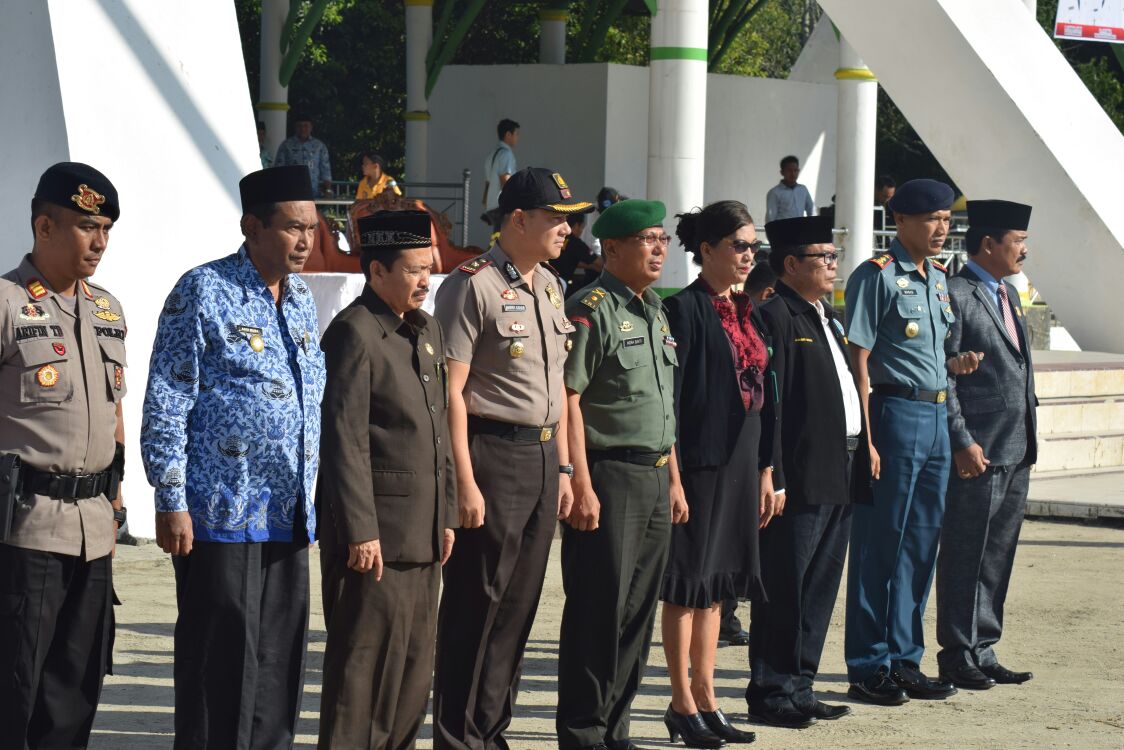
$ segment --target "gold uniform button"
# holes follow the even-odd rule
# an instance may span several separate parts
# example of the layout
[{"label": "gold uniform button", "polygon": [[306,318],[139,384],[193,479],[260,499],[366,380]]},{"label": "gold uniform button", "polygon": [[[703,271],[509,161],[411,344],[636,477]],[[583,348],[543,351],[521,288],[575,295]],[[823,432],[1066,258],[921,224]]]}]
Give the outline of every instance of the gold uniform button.
[{"label": "gold uniform button", "polygon": [[907,322],[905,329],[905,334],[908,338],[912,338],[917,336],[920,332],[920,328],[919,324],[914,321]]},{"label": "gold uniform button", "polygon": [[249,343],[252,350],[259,353],[264,350],[265,346],[263,338],[259,335],[254,334],[250,339]]},{"label": "gold uniform button", "polygon": [[564,347],[567,352],[571,351],[573,347],[573,343],[572,340],[568,339],[565,342]]},{"label": "gold uniform button", "polygon": [[518,358],[523,356],[525,352],[525,345],[520,341],[516,340],[511,342],[508,351],[511,358]]}]

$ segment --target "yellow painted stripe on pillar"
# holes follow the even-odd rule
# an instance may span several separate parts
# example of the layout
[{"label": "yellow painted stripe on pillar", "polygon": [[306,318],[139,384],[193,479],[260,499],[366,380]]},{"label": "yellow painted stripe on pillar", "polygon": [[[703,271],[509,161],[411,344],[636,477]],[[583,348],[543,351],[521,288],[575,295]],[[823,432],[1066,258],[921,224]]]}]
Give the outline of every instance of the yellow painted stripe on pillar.
[{"label": "yellow painted stripe on pillar", "polygon": [[260,102],[255,106],[259,110],[265,110],[288,111],[290,108],[290,104],[283,102]]},{"label": "yellow painted stripe on pillar", "polygon": [[404,0],[405,6],[432,6],[435,2],[432,0]]},{"label": "yellow painted stripe on pillar", "polygon": [[840,68],[835,71],[834,76],[837,80],[848,80],[873,81],[877,80],[873,73],[867,68]]},{"label": "yellow painted stripe on pillar", "polygon": [[569,14],[568,11],[562,10],[542,9],[539,16],[541,21],[546,21],[567,22],[569,18]]},{"label": "yellow painted stripe on pillar", "polygon": [[431,119],[430,114],[426,111],[406,111],[403,118],[407,121],[427,121]]}]

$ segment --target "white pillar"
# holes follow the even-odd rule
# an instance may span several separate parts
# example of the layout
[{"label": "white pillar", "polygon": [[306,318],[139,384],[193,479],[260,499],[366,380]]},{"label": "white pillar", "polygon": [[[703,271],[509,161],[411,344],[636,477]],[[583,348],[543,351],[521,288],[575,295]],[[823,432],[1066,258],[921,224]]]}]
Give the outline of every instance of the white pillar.
[{"label": "white pillar", "polygon": [[405,134],[406,138],[405,161],[405,177],[407,182],[424,182],[427,178],[427,141],[429,116],[426,93],[426,57],[432,43],[432,22],[433,0],[405,0],[406,60],[406,93]]},{"label": "white pillar", "polygon": [[[838,84],[837,163],[835,215],[835,227],[847,230],[846,234],[836,238],[836,244],[844,248],[838,272],[841,284],[860,263],[872,257],[874,244],[873,223],[877,112],[877,81],[845,38],[840,38],[840,66],[835,74]],[[842,286],[838,286],[836,292],[837,301],[841,301]]]},{"label": "white pillar", "polygon": [[549,8],[543,8],[540,13],[540,57],[539,62],[543,64],[566,64],[566,39],[568,16],[568,11]]},{"label": "white pillar", "polygon": [[[657,10],[651,21],[651,48],[647,198],[665,202],[669,214],[664,228],[674,231],[674,215],[703,205],[708,25],[708,0],[658,0]],[[678,244],[673,243],[658,285],[665,290],[685,287],[698,272]]]},{"label": "white pillar", "polygon": [[287,114],[289,107],[287,100],[287,87],[281,85],[279,80],[282,58],[280,47],[282,30],[289,11],[289,0],[262,0],[261,16],[260,71],[259,100],[257,106],[257,119],[266,125],[265,148],[274,157],[278,148],[287,135]]},{"label": "white pillar", "polygon": [[1031,14],[1036,17],[1037,13],[1037,0],[1024,0],[1024,2]]}]

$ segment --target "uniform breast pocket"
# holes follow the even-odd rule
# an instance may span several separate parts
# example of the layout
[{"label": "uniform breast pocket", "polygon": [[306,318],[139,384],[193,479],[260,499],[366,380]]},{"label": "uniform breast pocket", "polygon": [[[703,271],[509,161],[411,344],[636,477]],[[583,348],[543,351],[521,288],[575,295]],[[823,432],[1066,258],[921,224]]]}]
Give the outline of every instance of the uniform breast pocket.
[{"label": "uniform breast pocket", "polygon": [[632,400],[636,398],[643,382],[646,378],[651,355],[646,347],[638,346],[626,347],[619,348],[614,356],[621,370],[620,374],[616,377],[617,383],[617,396],[623,400]]},{"label": "uniform breast pocket", "polygon": [[21,392],[21,401],[25,403],[61,403],[71,400],[74,390],[73,377],[80,374],[72,371],[73,364],[68,357],[66,347],[62,342],[39,341],[30,341],[19,344],[19,349],[23,367],[20,378]]},{"label": "uniform breast pocket", "polygon": [[678,361],[675,347],[665,341],[662,347],[664,362],[671,366],[678,366]]},{"label": "uniform breast pocket", "polygon": [[125,347],[123,343],[115,340],[99,339],[106,377],[109,399],[118,403],[127,391],[125,379],[125,369],[127,365],[125,355]]},{"label": "uniform breast pocket", "polygon": [[924,303],[915,296],[907,296],[899,295],[897,299],[897,311],[899,315],[907,320],[916,320],[923,317],[925,309]]},{"label": "uniform breast pocket", "polygon": [[531,335],[538,336],[539,331],[532,331],[532,324],[525,319],[506,317],[496,319],[496,328],[499,338],[497,346],[500,350],[496,355],[502,359],[510,359],[512,371],[526,370],[531,368],[534,360],[539,359],[538,350],[531,346]]}]

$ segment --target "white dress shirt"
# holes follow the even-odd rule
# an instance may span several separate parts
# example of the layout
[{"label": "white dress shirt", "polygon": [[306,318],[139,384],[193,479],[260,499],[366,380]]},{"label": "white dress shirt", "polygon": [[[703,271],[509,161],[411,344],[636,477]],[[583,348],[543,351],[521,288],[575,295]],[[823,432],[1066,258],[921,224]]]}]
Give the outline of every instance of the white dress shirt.
[{"label": "white dress shirt", "polygon": [[831,350],[837,373],[845,411],[845,421],[847,437],[853,437],[858,436],[861,430],[861,412],[859,396],[845,358],[846,354],[837,340],[830,327],[831,323],[825,315],[823,304],[820,300],[816,300],[813,304],[818,314]]}]

